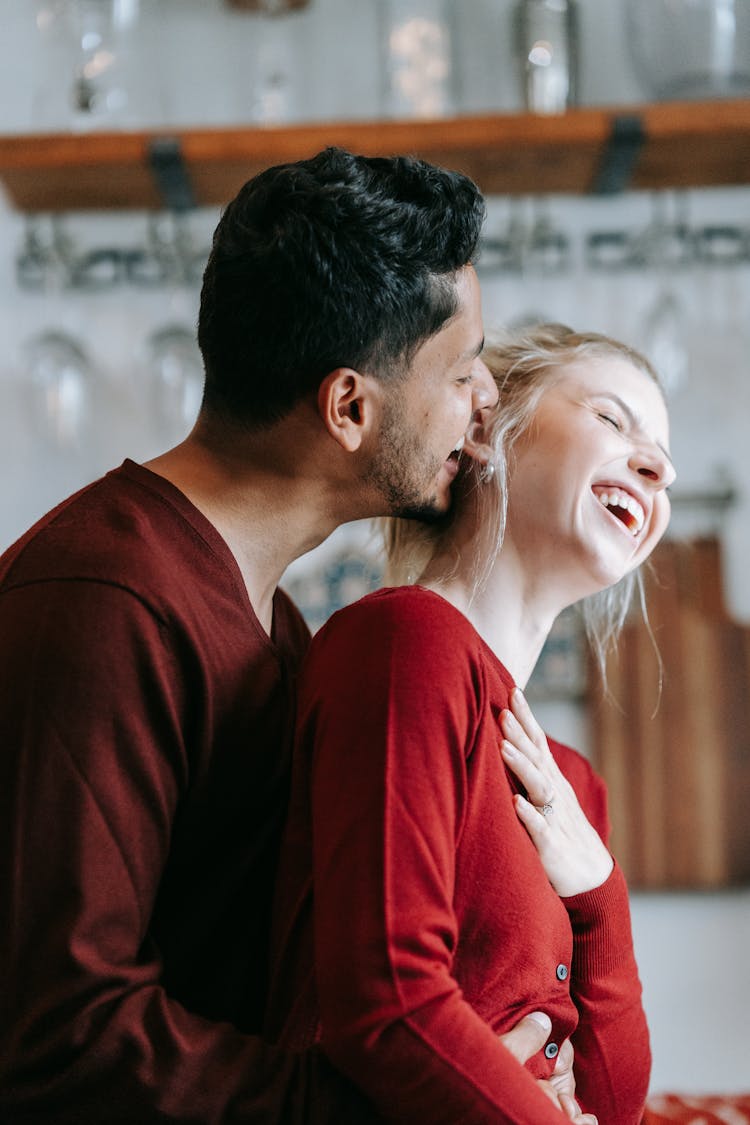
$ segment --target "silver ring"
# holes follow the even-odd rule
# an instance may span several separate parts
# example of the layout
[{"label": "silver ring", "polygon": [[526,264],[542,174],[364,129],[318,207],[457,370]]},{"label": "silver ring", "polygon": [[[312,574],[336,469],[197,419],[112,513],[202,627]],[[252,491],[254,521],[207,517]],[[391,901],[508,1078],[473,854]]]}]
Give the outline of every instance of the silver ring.
[{"label": "silver ring", "polygon": [[535,806],[538,812],[539,812],[546,817],[553,812],[553,807],[551,803],[545,803],[541,806]]}]

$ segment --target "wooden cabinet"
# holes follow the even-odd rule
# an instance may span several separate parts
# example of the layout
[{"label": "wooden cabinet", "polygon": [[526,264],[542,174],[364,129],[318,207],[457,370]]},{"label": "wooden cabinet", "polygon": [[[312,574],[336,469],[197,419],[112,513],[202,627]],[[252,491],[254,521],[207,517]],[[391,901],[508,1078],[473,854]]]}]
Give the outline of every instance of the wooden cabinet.
[{"label": "wooden cabinet", "polygon": [[470,174],[487,194],[611,193],[627,189],[696,188],[750,183],[750,100],[670,103],[612,108],[578,108],[562,115],[496,114],[427,121],[355,121],[273,127],[223,128],[108,133],[0,136],[0,177],[11,204],[19,210],[48,212],[96,209],[147,209],[221,205],[233,196],[246,179],[270,164],[307,157],[330,143],[368,154],[411,153]]},{"label": "wooden cabinet", "polygon": [[690,541],[666,541],[657,548],[645,573],[650,627],[640,621],[627,624],[608,666],[609,697],[592,691],[593,761],[608,783],[613,830],[612,848],[634,889],[709,889],[750,882],[750,627],[730,620],[723,600],[720,544],[715,538]]}]

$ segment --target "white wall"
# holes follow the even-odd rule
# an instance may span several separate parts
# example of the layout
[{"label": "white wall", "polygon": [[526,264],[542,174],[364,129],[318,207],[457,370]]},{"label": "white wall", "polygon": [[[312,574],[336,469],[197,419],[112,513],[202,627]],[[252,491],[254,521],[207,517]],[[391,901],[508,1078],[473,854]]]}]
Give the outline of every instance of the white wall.
[{"label": "white wall", "polygon": [[[13,260],[23,237],[24,220],[0,200],[0,545],[7,545],[36,517],[74,488],[128,456],[143,460],[180,435],[155,418],[145,346],[150,333],[169,321],[193,325],[197,306],[196,289],[144,292],[125,286],[105,295],[25,294],[15,284]],[[750,1088],[750,970],[750,891],[719,894],[636,895],[633,904],[635,932],[653,1038],[655,1091],[737,1091]],[[719,471],[727,473],[739,491],[739,502],[724,521],[727,591],[733,614],[750,621],[750,586],[746,563],[750,549],[750,477],[748,337],[750,265],[719,269],[695,268],[667,279],[679,298],[690,361],[689,377],[672,401],[673,449],[683,487],[709,487]],[[487,328],[532,311],[643,343],[645,320],[664,280],[650,270],[609,276],[585,270],[581,246],[588,230],[642,228],[651,216],[648,198],[631,195],[617,200],[554,199],[550,216],[571,236],[573,266],[558,279],[482,274]],[[151,25],[150,46],[165,82],[150,85],[153,110],[146,123],[240,121],[247,116],[251,65],[237,67],[237,59],[255,57],[248,17],[228,13],[217,0],[160,0],[164,21]],[[377,105],[375,0],[315,0],[303,23],[306,112],[317,117],[369,116]],[[23,346],[33,334],[49,326],[63,327],[84,341],[95,372],[92,388],[95,427],[79,451],[55,448],[41,431],[24,369]],[[64,104],[39,94],[55,73],[42,62],[31,0],[0,0],[0,132],[17,132],[65,124]],[[472,0],[461,5],[460,51],[464,105],[467,109],[517,108],[519,101],[508,50],[508,0]],[[587,0],[581,4],[585,66],[581,91],[586,102],[613,103],[643,97],[621,42],[621,6],[613,0]],[[144,216],[72,216],[66,228],[80,245],[134,244],[144,239]],[[687,202],[692,224],[750,223],[750,188],[688,193]],[[549,729],[586,749],[586,730],[578,710],[560,707],[543,711]],[[503,232],[510,213],[506,200],[491,200],[488,234]],[[193,219],[196,245],[205,245],[219,212],[206,210]],[[142,0],[144,12],[153,19],[155,0]]]}]

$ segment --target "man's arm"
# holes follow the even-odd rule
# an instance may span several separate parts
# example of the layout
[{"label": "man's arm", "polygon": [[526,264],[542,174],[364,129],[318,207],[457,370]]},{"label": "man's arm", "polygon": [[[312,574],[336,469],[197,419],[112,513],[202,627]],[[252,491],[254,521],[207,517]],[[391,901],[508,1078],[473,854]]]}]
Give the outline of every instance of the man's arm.
[{"label": "man's arm", "polygon": [[[574,1050],[569,1040],[561,1045],[556,1061],[555,1070],[549,1080],[540,1079],[536,1083],[575,1125],[597,1125],[597,1118],[592,1114],[582,1113],[576,1099],[576,1088],[574,1072]],[[514,1029],[498,1037],[504,1046],[523,1065],[545,1046],[551,1029],[551,1022],[546,1014],[538,1012],[530,1014],[520,1021]]]},{"label": "man's arm", "polygon": [[306,1104],[319,1105],[321,1122],[344,1082],[318,1054],[288,1057],[228,1024],[190,1013],[165,990],[160,952],[150,933],[150,920],[169,852],[179,800],[189,775],[180,736],[180,677],[162,636],[163,625],[132,595],[100,583],[69,582],[60,588],[42,583],[4,593],[0,599],[0,1102],[0,1120],[20,1125],[185,1122],[219,1125],[303,1121]]}]

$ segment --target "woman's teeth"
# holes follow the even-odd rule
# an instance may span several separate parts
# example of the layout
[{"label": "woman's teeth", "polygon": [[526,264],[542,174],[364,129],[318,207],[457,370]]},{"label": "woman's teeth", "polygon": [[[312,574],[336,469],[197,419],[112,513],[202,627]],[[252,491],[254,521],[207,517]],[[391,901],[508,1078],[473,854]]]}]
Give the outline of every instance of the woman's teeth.
[{"label": "woman's teeth", "polygon": [[634,536],[639,534],[643,527],[645,520],[645,514],[643,508],[639,502],[622,489],[609,487],[610,488],[596,487],[593,491],[600,503],[625,524]]}]

